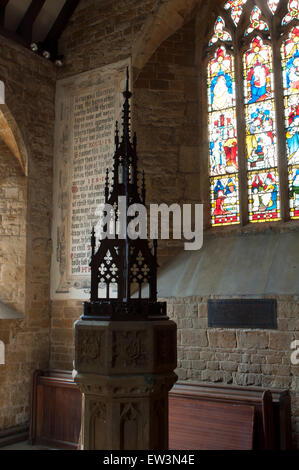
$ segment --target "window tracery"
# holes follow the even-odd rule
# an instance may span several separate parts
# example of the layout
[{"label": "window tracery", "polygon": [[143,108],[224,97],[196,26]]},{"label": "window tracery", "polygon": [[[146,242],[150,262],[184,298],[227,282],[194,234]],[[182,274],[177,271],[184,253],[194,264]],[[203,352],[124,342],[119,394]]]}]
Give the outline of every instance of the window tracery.
[{"label": "window tracery", "polygon": [[[263,4],[249,0],[229,0],[224,5],[225,14],[220,10],[208,48],[208,126],[210,153],[209,162],[211,213],[211,224],[215,226],[284,220],[299,218],[299,151],[298,120],[299,98],[299,27],[298,0],[268,0]],[[235,26],[234,30],[224,22],[229,12]],[[283,117],[285,124],[285,133],[276,127]],[[277,67],[277,57],[280,52],[281,68]],[[274,71],[274,54],[276,54],[276,66]],[[278,105],[283,101],[284,107]]]}]

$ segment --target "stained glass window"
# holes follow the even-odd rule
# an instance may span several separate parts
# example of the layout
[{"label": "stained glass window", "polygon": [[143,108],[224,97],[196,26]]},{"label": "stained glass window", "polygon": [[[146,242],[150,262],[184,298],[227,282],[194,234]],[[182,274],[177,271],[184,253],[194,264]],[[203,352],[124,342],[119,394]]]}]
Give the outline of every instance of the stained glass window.
[{"label": "stained glass window", "polygon": [[269,220],[276,220],[280,219],[276,144],[275,113],[271,46],[265,45],[260,37],[256,37],[252,42],[249,49],[244,55],[244,79],[245,101],[246,133],[246,144],[249,186],[249,221],[254,222],[263,222]]},{"label": "stained glass window", "polygon": [[288,5],[288,11],[287,15],[283,18],[282,23],[282,25],[285,25],[289,23],[294,19],[299,19],[299,0],[289,0]]},{"label": "stained glass window", "polygon": [[[226,0],[222,11],[217,18],[212,37],[206,50],[209,55],[208,70],[208,122],[209,144],[209,174],[211,206],[211,224],[217,226],[244,223],[258,223],[290,218],[299,220],[299,26],[295,20],[299,20],[299,0],[267,0],[263,1],[245,0]],[[282,75],[279,70],[273,70],[273,48],[271,40],[281,49]],[[242,37],[242,57],[237,57],[241,50],[233,50],[233,45]],[[226,26],[230,22],[224,9],[230,14],[236,27],[227,31]],[[276,117],[281,122],[284,117],[285,128],[277,129]],[[273,15],[274,19],[271,25],[271,32],[266,20]],[[242,204],[242,210],[240,214],[240,197],[244,203],[248,195],[248,205]],[[239,185],[245,178],[244,170],[247,170],[247,184]],[[226,44],[219,45],[219,40]]]},{"label": "stained glass window", "polygon": [[251,33],[255,30],[263,31],[267,31],[269,30],[268,26],[265,21],[264,22],[261,18],[261,10],[256,6],[255,6],[252,11],[251,15],[250,16],[250,25],[245,34],[247,35]]},{"label": "stained glass window", "polygon": [[280,0],[268,0],[268,5],[270,9],[273,14],[275,13],[278,6]]},{"label": "stained glass window", "polygon": [[291,218],[299,218],[299,131],[299,44],[299,27],[294,27],[290,32],[288,38],[283,43],[281,49],[282,58],[285,111],[286,133],[287,152],[289,169],[290,207]]},{"label": "stained glass window", "polygon": [[224,7],[226,10],[230,10],[231,16],[236,26],[238,24],[243,11],[243,4],[244,6],[247,0],[229,0],[225,3]]},{"label": "stained glass window", "polygon": [[236,124],[236,114],[235,77],[233,57],[227,53],[225,48],[220,46],[210,61],[208,67],[208,90],[209,112],[210,173],[210,190],[212,210],[212,225],[226,225],[239,223],[238,159]]},{"label": "stained glass window", "polygon": [[223,41],[232,41],[232,37],[231,36],[228,32],[224,30],[225,26],[225,23],[223,19],[219,16],[216,21],[214,28],[214,34],[210,42],[210,46],[217,42],[218,40]]}]

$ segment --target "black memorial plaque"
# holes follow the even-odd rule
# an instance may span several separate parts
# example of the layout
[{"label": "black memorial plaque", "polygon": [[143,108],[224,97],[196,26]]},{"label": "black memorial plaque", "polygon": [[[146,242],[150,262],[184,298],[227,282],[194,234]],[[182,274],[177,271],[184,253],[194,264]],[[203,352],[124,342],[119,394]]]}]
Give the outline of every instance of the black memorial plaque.
[{"label": "black memorial plaque", "polygon": [[263,329],[277,329],[277,303],[275,299],[231,299],[227,300],[208,300],[208,326],[216,328],[230,328]]}]

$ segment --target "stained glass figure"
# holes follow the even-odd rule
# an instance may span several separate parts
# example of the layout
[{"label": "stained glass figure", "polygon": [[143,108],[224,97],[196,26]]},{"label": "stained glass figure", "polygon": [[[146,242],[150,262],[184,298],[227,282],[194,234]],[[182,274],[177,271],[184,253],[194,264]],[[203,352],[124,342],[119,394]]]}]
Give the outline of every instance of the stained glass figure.
[{"label": "stained glass figure", "polygon": [[268,0],[268,5],[272,13],[275,14],[276,11],[280,0]]},{"label": "stained glass figure", "polygon": [[229,42],[233,41],[231,36],[228,32],[224,30],[225,26],[225,23],[223,19],[219,16],[216,21],[215,23],[214,30],[214,34],[209,44],[210,47],[218,41],[225,41]]},{"label": "stained glass figure", "polygon": [[236,109],[234,62],[232,56],[228,54],[222,45],[217,50],[214,56],[210,61],[208,65],[208,86],[209,120],[210,160],[210,176],[211,192],[212,214],[212,225],[223,225],[239,223],[239,194],[237,173],[238,171],[238,153],[236,123]]},{"label": "stained glass figure", "polygon": [[299,97],[297,92],[297,95],[290,96],[285,98],[285,104],[287,123],[287,129],[286,136],[289,164],[299,164],[299,110]]},{"label": "stained glass figure", "polygon": [[290,167],[289,167],[290,199],[290,215],[292,219],[299,219],[299,165],[296,166]]},{"label": "stained glass figure", "polygon": [[248,0],[229,0],[225,3],[224,7],[226,10],[230,10],[231,16],[233,21],[236,26],[238,24],[243,11],[243,6],[246,2]]},{"label": "stained glass figure", "polygon": [[236,224],[239,223],[240,218],[239,211],[239,199],[238,176],[236,175],[211,178],[211,192],[212,214],[212,225],[216,226]]},{"label": "stained glass figure", "polygon": [[291,22],[294,19],[299,19],[299,0],[289,0],[288,7],[288,12],[282,21],[282,25],[284,26]]},{"label": "stained glass figure", "polygon": [[236,120],[235,111],[232,109],[223,112],[213,113],[210,116],[210,175],[223,175],[227,173],[233,173],[238,171],[237,154]]},{"label": "stained glass figure", "polygon": [[235,84],[233,60],[232,56],[227,54],[224,47],[219,47],[213,59],[209,62],[208,71],[208,81],[209,103],[209,111],[215,111],[230,108],[235,106]]},{"label": "stained glass figure", "polygon": [[299,206],[298,185],[299,177],[298,173],[299,165],[299,27],[294,27],[290,32],[287,38],[283,43],[281,48],[283,75],[284,94],[285,106],[286,139],[289,170],[290,198],[291,218],[299,218]]},{"label": "stained glass figure", "polygon": [[246,131],[246,145],[248,168],[249,192],[249,221],[254,222],[264,222],[268,220],[278,220],[280,216],[279,205],[278,207],[279,196],[277,172],[277,156],[275,114],[274,94],[271,47],[263,44],[261,37],[255,37],[252,42],[249,49],[244,55],[244,79],[245,101]]},{"label": "stained glass figure", "polygon": [[276,136],[274,132],[274,105],[273,100],[268,100],[258,105],[254,104],[246,107],[246,122],[247,126],[246,141],[248,164],[248,169],[255,169],[272,168],[277,165],[275,149],[276,147]]},{"label": "stained glass figure", "polygon": [[244,67],[245,89],[245,100],[248,104],[260,102],[273,97],[273,83],[272,60],[271,48],[263,43],[262,38],[256,37],[252,42],[249,50],[244,54]]},{"label": "stained glass figure", "polygon": [[275,221],[280,219],[280,206],[278,184],[278,173],[277,169],[269,171],[253,172],[249,172],[249,218],[250,222],[256,222]]},{"label": "stained glass figure", "polygon": [[285,102],[286,135],[288,156],[289,164],[299,164],[299,137],[298,133],[299,121],[298,113],[299,103],[299,28],[296,27],[291,30],[289,35],[282,45],[281,52],[282,56],[283,78]]},{"label": "stained glass figure", "polygon": [[255,6],[250,16],[250,25],[245,34],[245,35],[249,35],[251,33],[255,30],[264,31],[269,31],[269,28],[266,22],[261,19],[261,10],[256,6]]}]

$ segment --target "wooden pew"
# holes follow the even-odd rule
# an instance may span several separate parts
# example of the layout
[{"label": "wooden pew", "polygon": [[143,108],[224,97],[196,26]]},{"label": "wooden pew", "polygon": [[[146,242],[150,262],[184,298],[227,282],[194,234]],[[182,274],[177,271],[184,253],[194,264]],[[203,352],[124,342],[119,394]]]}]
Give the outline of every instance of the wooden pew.
[{"label": "wooden pew", "polygon": [[253,450],[254,423],[255,411],[254,406],[246,405],[236,405],[229,403],[223,403],[215,401],[199,400],[184,398],[179,398],[171,396],[169,399],[169,449],[174,450]]},{"label": "wooden pew", "polygon": [[42,444],[53,448],[72,449],[76,450],[81,426],[81,393],[72,378],[71,372],[54,370],[50,371],[46,371],[36,370],[33,375],[31,393],[31,412],[29,434],[29,441],[32,445],[37,444]]},{"label": "wooden pew", "polygon": [[[271,391],[256,387],[236,387],[238,386],[187,382],[189,383],[177,383],[169,393],[169,407],[170,449],[211,449],[222,448],[229,449],[232,442],[235,448],[272,449],[291,449],[290,400],[290,396],[287,390],[270,389]],[[71,372],[53,370],[51,371],[36,371],[33,376],[31,398],[30,443],[35,444],[42,444],[57,448],[77,449],[81,424],[81,393],[73,381]],[[237,435],[242,433],[242,439]],[[209,441],[206,436],[211,436]]]},{"label": "wooden pew", "polygon": [[[288,390],[272,389],[266,394],[267,390],[261,387],[243,387],[230,385],[184,382],[186,383],[178,383],[174,386],[169,395],[170,398],[184,398],[198,402],[212,401],[219,403],[226,403],[236,405],[245,405],[254,406],[255,412],[254,449],[265,450],[271,448],[278,450],[292,450],[291,415],[290,395]],[[174,399],[169,412],[175,412],[176,402]],[[272,399],[269,404],[269,392]]]}]

